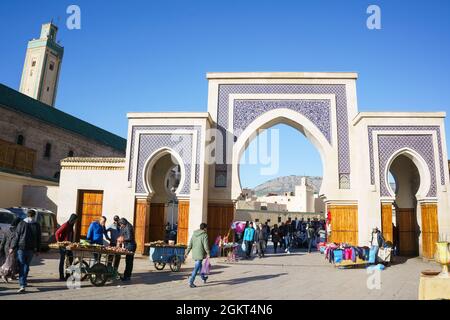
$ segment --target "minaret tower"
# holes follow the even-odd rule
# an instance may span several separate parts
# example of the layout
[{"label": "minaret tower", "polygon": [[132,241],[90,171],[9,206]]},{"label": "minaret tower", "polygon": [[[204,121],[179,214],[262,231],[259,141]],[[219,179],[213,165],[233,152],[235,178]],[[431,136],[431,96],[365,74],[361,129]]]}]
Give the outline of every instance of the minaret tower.
[{"label": "minaret tower", "polygon": [[20,86],[20,92],[51,106],[54,106],[56,97],[59,76],[64,50],[65,49],[56,42],[56,37],[58,29],[53,23],[42,24],[40,39],[29,40],[26,54]]}]

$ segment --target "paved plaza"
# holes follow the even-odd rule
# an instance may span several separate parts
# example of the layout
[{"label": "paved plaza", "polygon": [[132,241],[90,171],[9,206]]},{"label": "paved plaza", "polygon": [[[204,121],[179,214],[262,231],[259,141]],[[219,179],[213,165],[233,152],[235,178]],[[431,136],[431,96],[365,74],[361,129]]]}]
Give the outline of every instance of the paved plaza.
[{"label": "paved plaza", "polygon": [[57,281],[58,275],[58,255],[53,252],[42,254],[34,259],[29,280],[30,286],[25,294],[17,295],[18,283],[0,284],[0,299],[98,299],[102,300],[115,299],[162,299],[166,300],[183,299],[255,299],[260,300],[283,299],[417,299],[420,271],[427,269],[440,270],[439,266],[432,262],[425,262],[419,258],[402,260],[381,272],[381,289],[368,289],[367,282],[374,283],[365,269],[338,269],[324,260],[324,256],[316,252],[311,255],[299,250],[290,255],[283,254],[269,255],[262,259],[242,260],[236,263],[226,263],[223,258],[214,258],[212,273],[207,284],[202,284],[199,278],[196,280],[197,288],[188,288],[187,279],[192,267],[192,262],[187,262],[178,273],[170,272],[167,266],[163,271],[156,271],[145,255],[136,257],[133,277],[130,283],[124,284],[120,282],[109,283],[103,287],[93,287],[89,281],[82,281],[80,289],[68,289],[66,283]]}]

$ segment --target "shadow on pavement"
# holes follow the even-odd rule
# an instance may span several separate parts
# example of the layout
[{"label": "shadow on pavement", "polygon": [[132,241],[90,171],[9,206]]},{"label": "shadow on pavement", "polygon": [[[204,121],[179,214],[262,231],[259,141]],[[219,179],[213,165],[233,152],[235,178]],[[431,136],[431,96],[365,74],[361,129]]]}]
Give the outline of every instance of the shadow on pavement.
[{"label": "shadow on pavement", "polygon": [[243,277],[234,279],[219,281],[210,280],[204,287],[208,286],[227,285],[237,285],[254,281],[260,281],[272,279],[289,274],[287,273],[279,273],[281,274],[265,275],[247,277]]}]

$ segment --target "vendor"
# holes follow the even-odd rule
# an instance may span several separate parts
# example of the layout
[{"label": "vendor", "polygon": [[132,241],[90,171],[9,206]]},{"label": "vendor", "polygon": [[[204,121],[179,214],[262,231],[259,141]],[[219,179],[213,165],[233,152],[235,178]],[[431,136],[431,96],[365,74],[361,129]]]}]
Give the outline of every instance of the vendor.
[{"label": "vendor", "polygon": [[[136,249],[136,242],[135,242],[133,226],[124,218],[119,219],[120,233],[118,241],[123,244],[124,248],[134,253]],[[129,281],[131,277],[133,267],[134,255],[127,255],[125,261],[126,259],[126,264],[124,274],[121,280],[124,281]]]},{"label": "vendor", "polygon": [[[372,230],[371,246],[377,246],[380,248],[384,247],[385,245],[385,240],[380,230],[376,227]],[[374,244],[374,236],[376,241]]]},{"label": "vendor", "polygon": [[89,226],[86,239],[92,244],[104,245],[103,244],[103,240],[104,234],[106,237],[106,231],[105,226],[107,218],[103,216],[96,221],[93,221]]},{"label": "vendor", "polygon": [[[55,233],[55,237],[57,242],[68,241],[73,242],[74,230],[74,226],[78,218],[77,214],[72,214],[67,222],[62,225]],[[60,250],[59,276],[60,281],[65,281],[66,277],[64,267],[66,256],[67,256],[71,264],[73,260],[73,255],[71,251],[67,251],[65,247],[61,247]]]}]

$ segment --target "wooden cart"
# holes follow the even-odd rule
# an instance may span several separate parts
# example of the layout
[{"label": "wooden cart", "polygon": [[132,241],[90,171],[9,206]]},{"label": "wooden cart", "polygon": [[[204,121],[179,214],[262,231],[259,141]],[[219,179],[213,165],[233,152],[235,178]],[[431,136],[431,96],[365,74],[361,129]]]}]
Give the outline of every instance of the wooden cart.
[{"label": "wooden cart", "polygon": [[73,252],[73,262],[66,270],[66,272],[69,276],[69,280],[81,280],[89,279],[94,286],[103,286],[108,281],[113,281],[119,279],[119,274],[114,262],[116,258],[125,255],[132,255],[135,253],[129,252],[118,252],[93,248],[85,248],[81,247],[73,248],[67,247],[67,249]]}]

